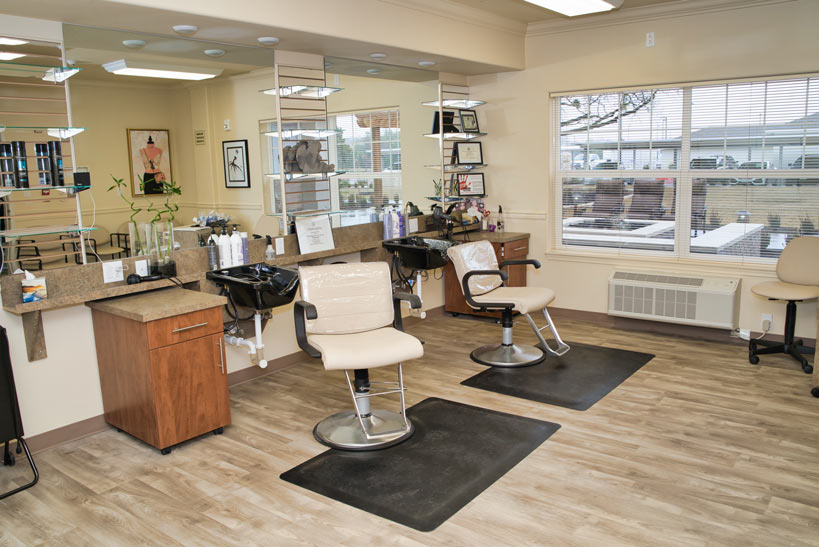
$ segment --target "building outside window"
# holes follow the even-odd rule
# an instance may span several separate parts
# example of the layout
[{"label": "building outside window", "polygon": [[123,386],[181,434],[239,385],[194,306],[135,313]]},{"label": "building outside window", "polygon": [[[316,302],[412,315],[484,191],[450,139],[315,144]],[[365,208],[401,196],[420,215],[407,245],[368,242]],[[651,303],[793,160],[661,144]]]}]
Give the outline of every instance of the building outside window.
[{"label": "building outside window", "polygon": [[787,242],[798,235],[819,235],[819,77],[803,77],[612,91],[553,95],[554,143],[557,218],[558,248],[613,254],[644,253],[662,256],[709,258],[720,257],[730,260],[763,261],[776,259]]}]

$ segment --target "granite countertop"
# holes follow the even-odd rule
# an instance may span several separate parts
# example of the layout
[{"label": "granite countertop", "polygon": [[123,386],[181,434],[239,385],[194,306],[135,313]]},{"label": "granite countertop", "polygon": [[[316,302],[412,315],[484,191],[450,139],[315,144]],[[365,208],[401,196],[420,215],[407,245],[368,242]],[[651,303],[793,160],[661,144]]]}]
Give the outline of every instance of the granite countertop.
[{"label": "granite countertop", "polygon": [[144,292],[133,295],[88,302],[87,306],[100,311],[142,322],[147,322],[224,305],[227,301],[226,297],[202,292],[178,288],[170,288]]},{"label": "granite countertop", "polygon": [[470,232],[466,235],[457,234],[453,235],[453,239],[464,241],[476,241],[485,240],[494,243],[505,243],[522,239],[530,239],[530,233],[508,232],[492,232],[476,231],[474,232]]}]

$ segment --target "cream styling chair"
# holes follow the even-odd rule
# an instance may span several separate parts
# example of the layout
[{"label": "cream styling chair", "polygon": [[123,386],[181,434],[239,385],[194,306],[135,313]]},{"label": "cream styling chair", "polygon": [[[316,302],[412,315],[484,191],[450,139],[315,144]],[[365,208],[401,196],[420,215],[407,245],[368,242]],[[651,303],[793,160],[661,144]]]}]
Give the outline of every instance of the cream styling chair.
[{"label": "cream styling chair", "polygon": [[[421,302],[417,296],[404,293],[393,294],[389,266],[384,262],[337,264],[299,268],[301,297],[294,307],[297,340],[300,348],[313,357],[321,358],[326,370],[344,370],[355,410],[337,413],[319,422],[312,431],[317,441],[334,448],[349,450],[374,450],[394,445],[410,437],[414,429],[406,414],[401,362],[423,357],[423,347],[418,339],[402,331],[400,300],[408,300],[412,308],[420,308]],[[396,393],[400,396],[401,410],[397,412],[371,408],[370,397]],[[368,369],[388,365],[397,365],[397,382],[370,382]],[[354,379],[349,378],[352,370]]]},{"label": "cream styling chair", "polygon": [[769,300],[787,300],[783,343],[758,339],[749,341],[749,361],[753,364],[759,363],[758,355],[778,353],[787,353],[800,362],[804,373],[811,373],[813,368],[802,354],[813,354],[815,349],[803,346],[802,340],[794,340],[795,330],[797,302],[819,298],[819,236],[802,236],[791,241],[782,252],[777,262],[776,273],[779,280],[766,282],[753,286],[750,291]]},{"label": "cream styling chair", "polygon": [[[494,249],[489,241],[479,241],[450,247],[447,252],[456,270],[466,302],[473,308],[480,311],[501,310],[502,342],[476,348],[470,355],[473,360],[484,365],[503,367],[517,367],[537,364],[543,360],[546,353],[559,357],[571,349],[561,339],[548,312],[546,306],[554,300],[555,294],[551,289],[538,287],[505,287],[507,273],[501,270],[508,265],[532,265],[539,269],[540,262],[532,259],[520,260],[508,260],[498,265]],[[513,317],[516,312],[525,316],[540,342],[538,347],[513,344]],[[542,310],[547,322],[546,326],[539,328],[530,315],[531,311]],[[557,345],[557,349],[551,349],[540,332],[549,327]]]}]

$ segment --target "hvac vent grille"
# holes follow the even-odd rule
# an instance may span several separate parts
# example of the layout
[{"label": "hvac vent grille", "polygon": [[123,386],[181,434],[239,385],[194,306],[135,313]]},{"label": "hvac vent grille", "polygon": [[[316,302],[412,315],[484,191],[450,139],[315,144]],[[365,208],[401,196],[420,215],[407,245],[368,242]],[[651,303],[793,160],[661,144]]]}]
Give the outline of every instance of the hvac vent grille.
[{"label": "hvac vent grille", "polygon": [[647,282],[660,284],[681,285],[695,287],[701,287],[704,279],[700,278],[680,277],[631,272],[615,272],[613,277],[615,280],[632,281]]},{"label": "hvac vent grille", "polygon": [[682,319],[696,319],[696,292],[670,289],[657,289],[650,287],[614,285],[614,311],[651,315]]},{"label": "hvac vent grille", "polygon": [[206,143],[206,134],[204,130],[195,130],[194,133],[194,139],[195,145],[205,145]]}]

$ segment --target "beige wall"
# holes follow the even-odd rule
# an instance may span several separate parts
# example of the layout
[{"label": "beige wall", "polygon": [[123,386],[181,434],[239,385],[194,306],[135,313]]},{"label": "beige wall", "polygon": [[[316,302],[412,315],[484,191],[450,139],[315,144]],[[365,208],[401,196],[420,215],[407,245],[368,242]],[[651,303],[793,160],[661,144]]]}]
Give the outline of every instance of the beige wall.
[{"label": "beige wall", "polygon": [[[545,259],[543,269],[533,272],[529,282],[552,287],[559,294],[555,306],[605,313],[607,305],[607,278],[616,267],[707,273],[741,277],[740,327],[761,331],[760,313],[774,313],[774,332],[781,333],[784,325],[784,306],[752,296],[750,286],[763,280],[774,279],[773,267],[725,267],[671,260],[642,260],[634,258],[598,259],[555,253],[550,248],[553,236],[552,187],[549,140],[550,119],[548,98],[549,92],[808,72],[819,70],[819,45],[814,28],[819,16],[819,1],[802,0],[667,19],[660,18],[633,23],[533,36],[526,40],[527,67],[525,71],[469,78],[473,96],[490,102],[479,110],[480,125],[489,132],[483,151],[488,164],[487,183],[491,203],[503,205],[509,230],[532,232],[531,257]],[[813,305],[800,306],[797,334],[812,337],[816,331]],[[645,33],[655,32],[656,47],[644,48]]]}]

